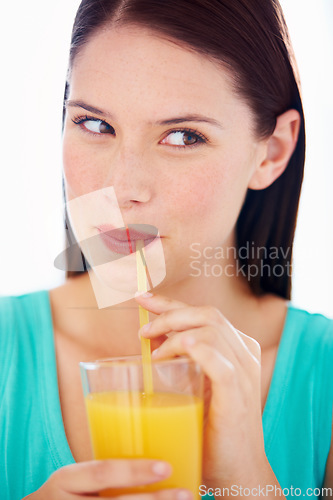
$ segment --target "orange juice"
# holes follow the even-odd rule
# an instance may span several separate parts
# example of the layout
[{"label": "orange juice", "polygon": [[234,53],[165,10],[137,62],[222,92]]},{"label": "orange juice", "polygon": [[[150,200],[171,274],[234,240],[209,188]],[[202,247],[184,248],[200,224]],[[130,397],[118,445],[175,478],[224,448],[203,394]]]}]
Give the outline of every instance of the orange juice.
[{"label": "orange juice", "polygon": [[190,395],[166,393],[155,393],[148,395],[138,392],[108,392],[90,393],[85,397],[94,455],[96,459],[117,458],[148,458],[159,459],[170,462],[174,471],[168,479],[149,485],[105,492],[109,496],[133,492],[154,491],[164,488],[186,488],[192,491],[195,498],[199,498],[199,486],[201,482],[202,433],[203,417],[203,404],[200,398]]}]

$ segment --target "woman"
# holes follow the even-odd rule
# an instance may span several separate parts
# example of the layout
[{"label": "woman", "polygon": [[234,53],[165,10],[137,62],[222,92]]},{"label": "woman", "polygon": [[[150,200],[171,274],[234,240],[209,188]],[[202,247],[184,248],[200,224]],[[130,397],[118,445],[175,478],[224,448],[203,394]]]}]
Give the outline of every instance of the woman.
[{"label": "woman", "polygon": [[[333,385],[333,325],[328,319],[289,306],[291,283],[291,253],[304,161],[304,120],[291,49],[281,10],[276,1],[222,0],[203,1],[82,0],[74,25],[64,111],[64,178],[69,223],[93,271],[75,273],[59,289],[1,301],[3,380],[7,380],[1,413],[4,456],[4,498],[54,499],[95,498],[102,489],[151,483],[171,474],[168,464],[145,460],[92,462],[78,367],[78,361],[139,353],[137,303],[151,311],[152,323],[139,333],[151,339],[156,358],[186,353],[200,364],[208,380],[206,396],[210,401],[208,422],[205,428],[203,484],[215,491],[236,485],[252,489],[267,486],[268,496],[288,496],[293,489],[333,487],[331,442]],[[104,291],[114,285],[117,290],[132,277],[116,275],[124,259],[103,265],[101,292],[95,287],[98,273],[84,248],[85,238],[103,233],[102,214],[112,226],[147,224],[157,227],[166,273],[152,294],[118,303]],[[191,498],[188,491],[166,490],[156,493],[121,498]],[[153,243],[146,248],[147,260],[154,257]]]}]

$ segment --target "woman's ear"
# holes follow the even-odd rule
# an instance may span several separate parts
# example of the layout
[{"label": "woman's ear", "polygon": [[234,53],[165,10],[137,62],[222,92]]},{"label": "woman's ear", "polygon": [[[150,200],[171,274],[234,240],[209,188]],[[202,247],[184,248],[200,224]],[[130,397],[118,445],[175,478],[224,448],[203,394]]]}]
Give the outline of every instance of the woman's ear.
[{"label": "woman's ear", "polygon": [[291,109],[278,116],[275,129],[272,135],[264,141],[264,157],[257,166],[250,180],[248,187],[254,190],[259,190],[264,189],[271,185],[285,170],[293,153],[297,143],[301,120],[300,115],[296,109]]}]

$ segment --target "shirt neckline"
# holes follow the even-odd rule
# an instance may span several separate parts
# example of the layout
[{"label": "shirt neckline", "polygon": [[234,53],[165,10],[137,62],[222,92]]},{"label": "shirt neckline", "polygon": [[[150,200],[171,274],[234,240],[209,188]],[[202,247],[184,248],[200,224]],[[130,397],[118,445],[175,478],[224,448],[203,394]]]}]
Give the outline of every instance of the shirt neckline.
[{"label": "shirt neckline", "polygon": [[262,416],[262,421],[266,454],[270,449],[280,417],[283,412],[289,372],[291,365],[292,351],[290,348],[290,332],[293,330],[294,306],[288,301],[286,315],[280,340],[277,351],[271,380]]}]

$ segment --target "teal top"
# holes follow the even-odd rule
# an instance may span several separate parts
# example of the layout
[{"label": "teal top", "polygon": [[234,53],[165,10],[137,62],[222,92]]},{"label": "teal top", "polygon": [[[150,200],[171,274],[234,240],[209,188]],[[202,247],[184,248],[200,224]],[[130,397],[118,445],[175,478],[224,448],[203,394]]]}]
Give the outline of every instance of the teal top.
[{"label": "teal top", "polygon": [[[38,489],[56,469],[74,462],[66,437],[62,419],[58,388],[52,320],[48,292],[44,291],[16,297],[0,297],[0,484],[2,500],[19,500]],[[282,488],[300,488],[305,495],[306,488],[320,488],[323,484],[326,462],[331,442],[333,386],[333,321],[316,314],[310,314],[289,304],[283,333],[278,351],[272,379],[263,416],[264,437],[267,457]]]}]

